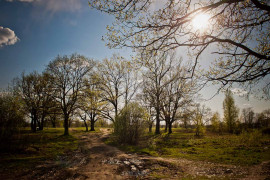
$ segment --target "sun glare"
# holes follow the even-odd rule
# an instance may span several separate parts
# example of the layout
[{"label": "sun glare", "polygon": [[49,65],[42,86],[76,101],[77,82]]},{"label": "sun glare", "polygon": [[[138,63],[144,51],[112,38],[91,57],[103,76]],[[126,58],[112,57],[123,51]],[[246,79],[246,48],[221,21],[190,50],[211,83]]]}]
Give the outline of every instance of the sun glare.
[{"label": "sun glare", "polygon": [[202,30],[206,28],[207,28],[207,27],[209,24],[209,19],[210,17],[206,14],[199,14],[195,16],[192,21],[193,28],[196,30]]}]

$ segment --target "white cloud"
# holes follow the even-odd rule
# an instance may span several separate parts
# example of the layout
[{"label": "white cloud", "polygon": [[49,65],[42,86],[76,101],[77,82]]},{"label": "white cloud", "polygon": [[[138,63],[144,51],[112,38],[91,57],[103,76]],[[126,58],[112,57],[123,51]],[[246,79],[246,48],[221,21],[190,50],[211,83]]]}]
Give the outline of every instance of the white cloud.
[{"label": "white cloud", "polygon": [[240,96],[244,96],[248,94],[248,92],[240,88],[235,88],[231,89],[232,93]]},{"label": "white cloud", "polygon": [[37,0],[7,0],[5,1],[12,2],[16,1],[23,2],[32,2]]},{"label": "white cloud", "polygon": [[23,2],[32,3],[36,6],[40,7],[51,13],[54,13],[60,11],[64,11],[73,12],[81,9],[82,5],[81,0],[7,0],[5,1],[11,2],[20,1],[18,2]]},{"label": "white cloud", "polygon": [[1,25],[0,27],[0,47],[4,46],[5,45],[12,45],[16,43],[19,39],[11,29],[2,27]]}]

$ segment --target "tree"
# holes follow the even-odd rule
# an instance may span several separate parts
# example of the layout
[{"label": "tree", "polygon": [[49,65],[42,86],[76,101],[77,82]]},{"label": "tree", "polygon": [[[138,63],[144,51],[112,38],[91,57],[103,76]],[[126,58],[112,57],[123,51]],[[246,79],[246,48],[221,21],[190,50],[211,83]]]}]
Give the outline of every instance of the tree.
[{"label": "tree", "polygon": [[20,127],[22,127],[25,123],[25,113],[21,97],[16,95],[14,92],[10,91],[5,91],[0,93],[0,138],[1,142],[3,142],[13,135],[13,134],[17,132]]},{"label": "tree", "polygon": [[144,110],[145,116],[144,114],[145,119],[145,123],[148,127],[148,132],[151,133],[152,133],[152,130],[153,124],[155,120],[155,116],[154,112],[155,110],[151,102],[151,98],[149,98],[149,94],[145,93],[139,93],[141,94],[137,94],[137,101],[140,105],[140,106],[144,108]]},{"label": "tree", "polygon": [[198,136],[202,136],[205,132],[205,125],[209,120],[210,111],[211,111],[210,109],[205,107],[205,106],[200,107],[200,104],[197,104],[195,108],[192,120],[194,125],[195,125],[195,135]]},{"label": "tree", "polygon": [[104,101],[108,102],[107,108],[103,108],[102,115],[106,118],[114,122],[119,112],[123,108],[120,103],[123,99],[124,103],[122,104],[127,104],[131,100],[135,93],[137,89],[136,80],[134,75],[132,75],[133,68],[132,63],[126,60],[122,57],[118,55],[114,54],[111,59],[105,59],[98,65],[96,77],[98,84],[97,86],[99,90]]},{"label": "tree", "polygon": [[181,65],[181,61],[176,61],[174,54],[172,54],[170,58],[172,59],[172,62],[170,70],[166,75],[165,78],[165,82],[168,82],[163,90],[161,97],[161,101],[162,105],[161,107],[163,115],[165,120],[166,126],[165,130],[166,132],[168,126],[168,133],[171,134],[172,132],[172,124],[179,118],[183,115],[190,105],[192,101],[192,96],[194,96],[197,91],[196,85],[196,81],[195,80],[191,81],[192,80],[185,78],[188,74],[187,67]]},{"label": "tree", "polygon": [[43,124],[49,108],[49,104],[51,100],[51,98],[49,94],[48,94],[50,87],[49,89],[50,84],[46,75],[44,74],[40,74],[35,71],[35,72],[28,74],[29,75],[22,74],[21,77],[16,79],[16,85],[15,90],[18,95],[21,96],[23,102],[24,102],[26,110],[30,115],[31,119],[31,128],[33,132],[36,132],[37,124],[38,124],[40,130],[43,130]]},{"label": "tree", "polygon": [[116,135],[118,144],[119,143],[136,144],[137,144],[139,139],[142,135],[144,132],[144,127],[145,129],[144,122],[145,118],[144,116],[144,112],[143,108],[140,107],[138,103],[133,102],[124,107],[116,118],[116,120],[114,124],[114,134]]},{"label": "tree", "polygon": [[254,120],[254,116],[255,114],[253,110],[251,109],[253,108],[248,107],[250,108],[245,108],[242,110],[242,114],[244,119],[245,126],[246,124],[249,128],[253,128],[252,127]]},{"label": "tree", "polygon": [[80,93],[82,93],[81,98],[78,104],[80,104],[78,106],[80,110],[78,113],[81,118],[83,120],[86,127],[86,131],[88,131],[87,123],[86,122],[89,117],[90,120],[90,131],[95,131],[95,124],[98,119],[101,115],[104,110],[104,106],[105,108],[107,103],[102,100],[101,92],[98,88],[97,86],[97,82],[93,82],[95,81],[91,75],[88,80],[88,81],[83,82],[85,83],[85,89]]},{"label": "tree", "polygon": [[223,104],[224,116],[224,120],[227,126],[228,131],[233,134],[235,127],[238,116],[239,111],[235,104],[233,96],[231,91],[228,89],[225,93],[225,98]]},{"label": "tree", "polygon": [[46,72],[51,75],[50,80],[53,85],[53,92],[52,94],[54,99],[58,102],[63,114],[64,118],[64,126],[65,130],[64,134],[67,135],[69,134],[68,127],[69,129],[69,121],[70,117],[76,108],[76,104],[78,100],[80,92],[84,87],[83,81],[86,76],[92,69],[94,65],[94,61],[80,55],[74,54],[70,56],[58,56],[52,61],[47,65]]},{"label": "tree", "polygon": [[160,134],[160,122],[161,118],[162,102],[162,94],[164,90],[170,82],[170,80],[166,79],[166,77],[167,73],[171,70],[172,66],[172,60],[169,56],[167,52],[166,54],[158,54],[155,56],[150,57],[152,58],[147,58],[142,61],[142,65],[144,69],[143,74],[142,72],[143,76],[142,90],[148,100],[149,103],[151,103],[155,110],[156,118],[155,116],[156,124],[155,134]]},{"label": "tree", "polygon": [[[224,85],[236,82],[241,83],[241,85],[251,86],[262,80],[266,81],[264,88],[265,93],[269,96],[270,83],[268,78],[270,73],[269,64],[270,20],[270,5],[268,0],[222,0],[208,1],[204,0],[196,1],[192,0],[182,1],[166,0],[161,2],[146,0],[121,0],[117,1],[111,0],[91,0],[89,3],[91,7],[114,16],[115,20],[112,26],[107,26],[108,32],[106,38],[108,46],[112,48],[126,47],[130,47],[142,52],[165,51],[182,47],[186,47],[194,54],[193,58],[194,66],[192,75],[194,75],[195,68],[201,55],[208,50],[216,55],[216,62],[205,75],[210,81],[219,81]],[[203,30],[194,28],[194,19],[203,14],[209,17],[209,26]]]},{"label": "tree", "polygon": [[213,132],[217,132],[221,129],[219,128],[220,126],[220,117],[218,112],[215,112],[211,118],[211,120],[210,118],[212,130]]}]

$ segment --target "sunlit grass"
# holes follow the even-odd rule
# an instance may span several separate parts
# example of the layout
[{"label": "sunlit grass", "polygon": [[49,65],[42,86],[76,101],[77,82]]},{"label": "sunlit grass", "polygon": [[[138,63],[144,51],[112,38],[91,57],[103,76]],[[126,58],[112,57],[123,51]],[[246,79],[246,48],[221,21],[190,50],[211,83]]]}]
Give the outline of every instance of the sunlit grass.
[{"label": "sunlit grass", "polygon": [[[193,132],[188,130],[178,129],[174,129],[172,134],[163,133],[160,135],[155,135],[152,133],[148,133],[137,146],[124,145],[118,146],[122,149],[126,151],[139,153],[146,154],[154,156],[171,157],[176,158],[184,158],[194,160],[205,161],[229,164],[244,165],[249,165],[258,164],[262,162],[270,159],[270,137],[267,135],[256,137],[250,138],[253,136],[259,136],[254,133],[248,138],[246,134],[240,135],[235,135],[229,134],[219,135],[211,133],[206,134],[204,137],[195,137]],[[113,145],[117,145],[117,143],[112,141],[114,140],[110,139],[106,142]]]}]

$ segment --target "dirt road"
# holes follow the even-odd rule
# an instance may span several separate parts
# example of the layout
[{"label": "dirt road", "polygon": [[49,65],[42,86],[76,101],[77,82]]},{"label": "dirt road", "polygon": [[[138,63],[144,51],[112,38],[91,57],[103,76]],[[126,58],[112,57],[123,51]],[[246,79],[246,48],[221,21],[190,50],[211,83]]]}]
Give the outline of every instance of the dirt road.
[{"label": "dirt road", "polygon": [[194,161],[183,159],[166,158],[146,156],[147,155],[128,154],[104,143],[104,138],[107,138],[110,132],[108,129],[102,129],[100,133],[86,133],[79,137],[80,141],[79,149],[75,152],[69,152],[66,156],[60,157],[57,162],[47,162],[37,167],[30,173],[20,176],[20,179],[83,179],[111,180],[124,179],[225,179],[223,178],[232,179],[270,179],[270,162],[264,162],[263,164],[251,167],[245,167],[204,162]]}]

